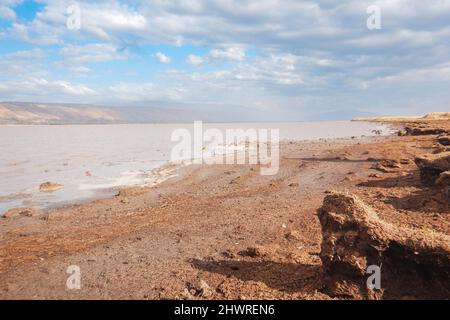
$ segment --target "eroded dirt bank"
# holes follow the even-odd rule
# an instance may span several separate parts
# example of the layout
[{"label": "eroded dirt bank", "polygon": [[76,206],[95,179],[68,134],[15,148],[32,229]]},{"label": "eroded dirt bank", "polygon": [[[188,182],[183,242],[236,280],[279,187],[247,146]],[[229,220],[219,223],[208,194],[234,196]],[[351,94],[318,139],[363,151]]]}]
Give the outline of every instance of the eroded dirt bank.
[{"label": "eroded dirt bank", "polygon": [[[317,212],[329,190],[349,193],[356,196],[376,212],[383,221],[392,225],[424,233],[450,235],[448,194],[439,189],[424,185],[415,161],[416,157],[444,151],[437,134],[423,135],[286,143],[281,146],[282,159],[278,176],[261,176],[257,166],[192,166],[181,169],[180,176],[155,187],[123,190],[117,197],[32,215],[22,215],[0,221],[0,298],[129,299],[202,299],[328,299],[335,297],[327,292],[321,257],[322,231]],[[74,264],[81,268],[81,290],[66,290],[66,268]],[[425,298],[414,291],[405,292],[394,298]]]}]

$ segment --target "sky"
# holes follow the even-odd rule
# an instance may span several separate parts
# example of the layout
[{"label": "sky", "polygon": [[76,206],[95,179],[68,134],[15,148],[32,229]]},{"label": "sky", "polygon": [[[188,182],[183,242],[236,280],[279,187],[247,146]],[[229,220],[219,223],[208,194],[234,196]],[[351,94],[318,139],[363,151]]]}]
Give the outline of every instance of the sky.
[{"label": "sky", "polygon": [[66,1],[62,0],[44,1],[0,0],[0,101],[58,102],[129,106],[185,107],[207,112],[222,111],[260,113],[284,120],[313,117],[321,114],[359,111],[383,115],[411,115],[437,111],[450,111],[450,0],[352,0],[342,1],[320,0],[242,0]]}]

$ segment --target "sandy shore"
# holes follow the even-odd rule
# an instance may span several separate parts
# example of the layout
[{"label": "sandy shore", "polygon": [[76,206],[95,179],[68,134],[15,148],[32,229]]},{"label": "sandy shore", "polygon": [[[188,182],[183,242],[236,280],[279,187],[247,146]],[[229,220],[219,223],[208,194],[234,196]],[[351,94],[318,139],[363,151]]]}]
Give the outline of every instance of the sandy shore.
[{"label": "sandy shore", "polygon": [[[0,299],[88,299],[289,299],[331,299],[322,289],[322,265],[320,257],[322,234],[316,211],[321,205],[326,194],[330,190],[345,191],[357,195],[377,211],[384,220],[395,225],[450,235],[448,198],[422,186],[414,158],[437,150],[436,134],[415,136],[400,136],[306,142],[288,142],[281,145],[280,172],[275,176],[260,176],[258,166],[192,166],[180,168],[178,176],[153,187],[124,189],[115,198],[98,200],[91,203],[71,206],[28,217],[0,220]],[[68,290],[66,268],[75,264],[81,268],[81,290]],[[398,165],[387,170],[375,169],[381,159],[395,160]]]}]

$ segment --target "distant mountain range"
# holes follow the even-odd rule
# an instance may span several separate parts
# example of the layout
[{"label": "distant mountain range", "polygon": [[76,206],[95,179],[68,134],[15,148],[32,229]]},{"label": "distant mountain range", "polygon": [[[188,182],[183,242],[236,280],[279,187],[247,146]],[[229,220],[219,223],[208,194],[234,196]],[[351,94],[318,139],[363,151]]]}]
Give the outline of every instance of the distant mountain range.
[{"label": "distant mountain range", "polygon": [[21,124],[40,125],[49,124],[53,125],[64,124],[89,124],[164,123],[189,122],[200,120],[207,122],[246,122],[269,121],[341,120],[349,120],[356,117],[375,117],[377,114],[352,110],[346,110],[303,116],[291,117],[285,119],[269,114],[261,114],[261,112],[238,106],[229,106],[222,108],[215,106],[205,106],[196,110],[192,106],[180,105],[173,108],[169,107],[160,108],[156,107],[132,107],[128,106],[120,107],[101,106],[80,104],[42,103],[18,102],[0,102],[0,124]]},{"label": "distant mountain range", "polygon": [[0,104],[0,124],[36,124],[40,125],[45,124],[110,124],[133,123],[158,123],[185,122],[197,120],[199,115],[187,110],[162,109],[150,107],[111,107],[88,105],[45,103],[4,102]]}]

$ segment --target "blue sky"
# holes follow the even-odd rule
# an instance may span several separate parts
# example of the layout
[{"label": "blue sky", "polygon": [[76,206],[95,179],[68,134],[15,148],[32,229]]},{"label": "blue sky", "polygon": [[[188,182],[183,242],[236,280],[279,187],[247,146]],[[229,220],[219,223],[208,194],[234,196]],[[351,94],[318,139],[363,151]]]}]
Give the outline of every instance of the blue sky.
[{"label": "blue sky", "polygon": [[[419,114],[450,109],[450,0],[354,0],[340,1],[252,0],[240,1],[236,0],[72,1],[59,0],[45,1],[0,0],[0,101],[62,102],[113,105],[147,105],[195,109],[207,112],[242,107],[243,112],[265,113],[279,119],[302,119],[323,113],[353,110],[389,115],[400,114]],[[374,5],[380,10],[380,29],[367,29],[368,7]],[[68,28],[67,21],[78,17],[67,10],[74,7],[79,11],[79,29]]]}]

